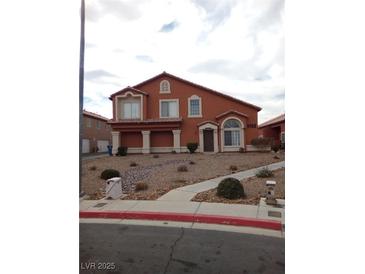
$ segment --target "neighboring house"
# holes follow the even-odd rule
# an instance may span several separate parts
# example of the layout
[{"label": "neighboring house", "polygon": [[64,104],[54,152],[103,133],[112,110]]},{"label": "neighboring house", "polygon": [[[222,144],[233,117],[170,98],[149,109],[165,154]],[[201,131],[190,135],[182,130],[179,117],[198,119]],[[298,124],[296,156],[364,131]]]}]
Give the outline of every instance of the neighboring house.
[{"label": "neighboring house", "polygon": [[250,143],[252,139],[258,136],[257,115],[261,108],[251,104],[164,72],[132,87],[129,86],[113,94],[109,98],[113,103],[113,119],[108,122],[112,128],[113,152],[114,154],[119,146],[128,147],[128,153],[181,152],[187,152],[186,143],[191,142],[199,143],[198,152],[215,152],[238,151],[242,148],[250,150]]},{"label": "neighboring house", "polygon": [[268,137],[273,139],[274,144],[285,144],[285,114],[282,114],[278,116],[263,123],[259,125],[259,135],[263,137]]},{"label": "neighboring house", "polygon": [[107,147],[111,142],[111,127],[107,122],[109,119],[97,114],[84,110],[83,111],[83,119],[82,124],[83,122],[82,139],[82,153],[99,152],[107,152]]}]

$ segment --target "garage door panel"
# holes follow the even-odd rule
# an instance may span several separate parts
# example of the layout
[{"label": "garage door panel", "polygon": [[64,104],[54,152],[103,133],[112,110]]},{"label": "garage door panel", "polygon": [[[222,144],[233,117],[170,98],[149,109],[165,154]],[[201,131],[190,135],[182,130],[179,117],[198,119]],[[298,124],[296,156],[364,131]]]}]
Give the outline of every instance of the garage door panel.
[{"label": "garage door panel", "polygon": [[107,140],[97,140],[98,153],[99,152],[107,152],[108,150],[107,146],[109,145],[109,141]]},{"label": "garage door panel", "polygon": [[90,151],[90,143],[89,139],[82,139],[82,153],[89,153]]}]

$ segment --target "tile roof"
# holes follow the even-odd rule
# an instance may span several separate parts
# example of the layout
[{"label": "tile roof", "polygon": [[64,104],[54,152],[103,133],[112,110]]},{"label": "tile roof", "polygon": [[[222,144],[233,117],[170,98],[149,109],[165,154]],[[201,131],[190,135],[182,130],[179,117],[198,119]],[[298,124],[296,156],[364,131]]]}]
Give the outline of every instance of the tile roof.
[{"label": "tile roof", "polygon": [[286,113],[282,114],[263,123],[258,126],[260,128],[278,123],[284,121],[285,121],[285,114]]},{"label": "tile roof", "polygon": [[[137,88],[149,82],[159,78],[159,77],[166,76],[177,80],[188,84],[205,90],[209,92],[229,99],[254,108],[259,111],[262,109],[262,108],[244,101],[228,95],[209,88],[200,85],[181,78],[163,71],[163,72],[157,75],[138,84],[132,87],[137,89]],[[110,100],[112,96],[116,95],[117,91],[109,97]]]},{"label": "tile roof", "polygon": [[107,118],[98,114],[94,113],[89,111],[83,110],[83,114],[94,118],[100,119],[106,121],[110,120],[108,119],[110,118]]}]

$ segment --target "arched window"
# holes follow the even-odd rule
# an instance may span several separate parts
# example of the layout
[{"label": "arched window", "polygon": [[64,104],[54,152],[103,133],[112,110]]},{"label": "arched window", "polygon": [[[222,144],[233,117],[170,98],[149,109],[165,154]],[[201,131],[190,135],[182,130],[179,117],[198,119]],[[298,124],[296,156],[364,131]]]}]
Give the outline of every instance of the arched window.
[{"label": "arched window", "polygon": [[224,146],[240,146],[241,138],[241,125],[239,121],[235,119],[230,119],[226,121],[223,126],[224,134]]},{"label": "arched window", "polygon": [[170,85],[169,81],[165,80],[164,80],[160,82],[160,93],[170,93]]}]

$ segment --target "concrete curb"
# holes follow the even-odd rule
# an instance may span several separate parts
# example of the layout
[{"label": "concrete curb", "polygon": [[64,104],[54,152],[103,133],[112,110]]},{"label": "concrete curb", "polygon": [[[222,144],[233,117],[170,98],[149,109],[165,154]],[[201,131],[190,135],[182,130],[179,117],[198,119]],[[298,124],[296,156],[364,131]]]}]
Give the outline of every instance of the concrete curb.
[{"label": "concrete curb", "polygon": [[180,213],[160,212],[136,211],[79,211],[79,218],[94,218],[127,219],[150,220],[170,221],[189,222],[230,225],[239,226],[245,226],[275,230],[282,231],[282,225],[279,221],[251,218],[231,216],[201,214]]}]

